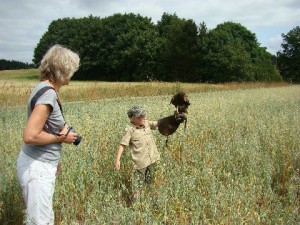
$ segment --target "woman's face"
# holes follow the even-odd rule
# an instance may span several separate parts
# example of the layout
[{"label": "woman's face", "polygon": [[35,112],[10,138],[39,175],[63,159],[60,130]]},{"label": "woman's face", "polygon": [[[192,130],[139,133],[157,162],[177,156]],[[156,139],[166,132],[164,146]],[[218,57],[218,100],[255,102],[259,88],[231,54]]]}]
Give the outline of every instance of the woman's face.
[{"label": "woman's face", "polygon": [[134,125],[138,127],[146,125],[145,124],[146,116],[137,117],[133,116],[131,119],[131,121]]},{"label": "woman's face", "polygon": [[65,77],[65,79],[63,83],[62,82],[62,86],[67,85],[69,84],[71,77],[72,76],[69,76]]}]

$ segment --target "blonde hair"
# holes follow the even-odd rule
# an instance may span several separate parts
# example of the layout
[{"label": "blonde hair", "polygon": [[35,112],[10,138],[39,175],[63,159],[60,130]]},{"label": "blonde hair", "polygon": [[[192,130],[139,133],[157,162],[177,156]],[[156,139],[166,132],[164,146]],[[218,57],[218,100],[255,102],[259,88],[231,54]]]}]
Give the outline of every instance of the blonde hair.
[{"label": "blonde hair", "polygon": [[46,53],[43,58],[39,67],[40,75],[39,80],[42,81],[47,80],[47,79],[54,83],[58,82],[59,83],[64,83],[67,79],[71,79],[74,73],[78,70],[79,66],[80,59],[78,55],[72,51],[62,46],[57,44],[57,45],[52,46]]}]

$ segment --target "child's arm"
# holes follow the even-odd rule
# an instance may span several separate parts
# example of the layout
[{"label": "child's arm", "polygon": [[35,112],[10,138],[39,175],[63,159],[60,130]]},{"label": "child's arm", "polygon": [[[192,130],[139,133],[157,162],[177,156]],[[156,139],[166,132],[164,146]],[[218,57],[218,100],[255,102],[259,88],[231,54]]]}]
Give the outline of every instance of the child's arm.
[{"label": "child's arm", "polygon": [[117,170],[121,169],[120,168],[120,162],[121,156],[125,148],[124,145],[119,145],[119,146],[116,158],[116,165],[115,165]]},{"label": "child's arm", "polygon": [[155,130],[158,126],[158,120],[156,121],[148,121],[150,126],[150,129]]}]

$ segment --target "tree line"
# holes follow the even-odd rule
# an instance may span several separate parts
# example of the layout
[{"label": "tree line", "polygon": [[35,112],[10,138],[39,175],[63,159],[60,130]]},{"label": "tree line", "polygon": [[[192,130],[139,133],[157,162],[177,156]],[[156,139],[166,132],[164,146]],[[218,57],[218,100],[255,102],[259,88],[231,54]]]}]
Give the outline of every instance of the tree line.
[{"label": "tree line", "polygon": [[[165,81],[196,82],[206,82],[213,83],[237,81],[250,82],[262,81],[260,82],[280,81],[287,76],[293,75],[299,78],[299,65],[297,75],[292,71],[290,71],[291,65],[287,63],[290,59],[285,51],[279,53],[275,56],[269,53],[265,47],[261,47],[257,40],[256,35],[239,23],[231,22],[225,22],[210,30],[203,21],[198,26],[193,20],[180,18],[175,14],[164,13],[159,21],[155,24],[147,17],[132,13],[126,14],[119,13],[104,18],[96,17],[91,15],[83,18],[65,18],[52,21],[35,48],[33,61],[37,66],[48,48],[54,44],[60,44],[69,48],[78,53],[81,59],[81,65],[79,71],[75,73],[74,79],[83,80],[124,81],[148,81],[152,80]],[[291,77],[290,81],[296,81],[295,77]]]},{"label": "tree line", "polygon": [[9,70],[22,69],[26,69],[35,68],[35,65],[13,60],[0,59],[0,70]]},{"label": "tree line", "polygon": [[286,81],[300,83],[300,27],[298,26],[297,26],[291,30],[286,34],[282,34],[283,40],[283,44],[282,42],[281,46],[283,50],[277,52],[277,61],[278,69],[279,69],[282,76]]}]

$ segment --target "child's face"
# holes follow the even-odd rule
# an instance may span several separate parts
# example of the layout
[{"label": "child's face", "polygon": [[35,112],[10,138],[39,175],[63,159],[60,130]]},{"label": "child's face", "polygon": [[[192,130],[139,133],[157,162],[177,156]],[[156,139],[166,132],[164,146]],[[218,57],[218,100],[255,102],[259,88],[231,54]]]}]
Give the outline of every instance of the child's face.
[{"label": "child's face", "polygon": [[131,121],[134,125],[138,127],[146,125],[145,124],[146,116],[138,117],[133,116],[131,119]]}]

